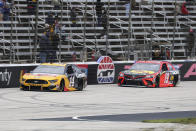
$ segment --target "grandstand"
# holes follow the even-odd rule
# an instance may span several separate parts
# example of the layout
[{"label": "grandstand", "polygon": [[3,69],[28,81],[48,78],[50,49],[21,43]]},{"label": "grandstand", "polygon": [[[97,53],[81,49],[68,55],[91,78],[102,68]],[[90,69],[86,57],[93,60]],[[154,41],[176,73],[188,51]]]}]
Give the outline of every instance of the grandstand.
[{"label": "grandstand", "polygon": [[[101,55],[109,55],[115,60],[151,59],[152,50],[154,45],[161,46],[170,50],[173,55],[172,59],[186,59],[185,46],[186,48],[186,37],[190,28],[196,29],[196,5],[186,5],[189,11],[189,15],[175,15],[174,11],[176,6],[176,0],[136,0],[136,6],[130,10],[130,16],[126,16],[126,8],[125,6],[126,0],[102,0],[105,9],[107,10],[108,20],[106,35],[100,36],[103,34],[104,26],[97,26],[97,17],[95,7],[96,0],[62,0],[59,9],[55,9],[53,4],[51,4],[50,0],[39,0],[37,6],[36,15],[29,15],[27,12],[27,0],[13,0],[12,3],[13,4],[9,21],[0,21],[0,63],[9,63],[11,62],[16,63],[39,62],[39,38],[45,31],[45,19],[47,18],[48,12],[52,12],[59,16],[59,22],[62,26],[59,35],[61,39],[58,46],[57,57],[57,61],[65,62],[66,61],[72,61],[72,55],[74,51],[76,54],[77,61],[81,60],[80,57],[82,51],[87,51],[87,61],[91,61],[92,51],[101,52]],[[70,10],[71,7],[75,7],[77,14],[77,27],[71,27]],[[186,0],[177,0],[178,3],[182,3]]]}]

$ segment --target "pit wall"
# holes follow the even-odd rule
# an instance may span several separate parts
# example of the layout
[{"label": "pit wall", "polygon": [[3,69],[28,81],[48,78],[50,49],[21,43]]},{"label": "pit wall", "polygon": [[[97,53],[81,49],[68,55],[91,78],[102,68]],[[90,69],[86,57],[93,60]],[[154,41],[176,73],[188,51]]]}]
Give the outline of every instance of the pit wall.
[{"label": "pit wall", "polygon": [[[122,62],[113,62],[105,63],[97,62],[77,63],[73,63],[79,65],[79,67],[84,68],[88,77],[88,83],[89,85],[96,84],[117,83],[117,77],[120,71],[127,69],[135,62],[133,61],[126,61]],[[4,88],[19,87],[19,83],[20,77],[23,73],[29,72],[39,65],[40,64],[2,64],[4,65],[0,65],[0,88]],[[170,61],[171,63],[179,66],[179,68],[181,76],[181,81],[196,81],[196,61]]]}]

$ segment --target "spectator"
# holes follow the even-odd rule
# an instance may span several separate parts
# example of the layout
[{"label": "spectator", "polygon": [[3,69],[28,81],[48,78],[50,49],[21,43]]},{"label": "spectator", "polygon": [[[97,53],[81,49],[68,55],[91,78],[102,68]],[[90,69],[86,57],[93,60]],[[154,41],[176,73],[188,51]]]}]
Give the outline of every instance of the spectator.
[{"label": "spectator", "polygon": [[3,20],[5,21],[9,21],[10,9],[10,5],[7,3],[6,3],[3,8]]},{"label": "spectator", "polygon": [[187,41],[186,50],[186,54],[188,58],[191,58],[192,49],[193,49],[195,42],[195,34],[193,30],[191,29],[190,29],[186,39]]},{"label": "spectator", "polygon": [[56,15],[55,18],[55,26],[54,33],[57,34],[59,33],[61,29],[60,30],[60,25],[58,19],[58,15]]},{"label": "spectator", "polygon": [[99,27],[101,24],[101,18],[102,14],[103,2],[102,4],[101,0],[97,0],[95,10],[96,8],[96,12],[98,25]]},{"label": "spectator", "polygon": [[84,61],[82,62],[87,61],[88,57],[87,49],[86,48],[80,51],[80,61]]},{"label": "spectator", "polygon": [[0,1],[0,21],[3,21],[3,10],[4,2],[2,1]]},{"label": "spectator", "polygon": [[95,53],[95,61],[97,61],[102,55],[98,49]]},{"label": "spectator", "polygon": [[55,19],[52,12],[49,12],[49,13],[45,21],[47,22],[44,22],[50,26],[53,26],[55,23]]},{"label": "spectator", "polygon": [[160,49],[160,59],[162,60],[166,60],[167,58],[167,57],[166,54],[167,56],[166,51],[166,47],[165,46],[161,46]]},{"label": "spectator", "polygon": [[126,10],[126,16],[129,16],[130,10],[130,2],[128,2],[130,1],[126,2],[125,6]]},{"label": "spectator", "polygon": [[47,62],[47,57],[49,54],[48,47],[50,44],[51,43],[49,39],[49,33],[47,33],[45,32],[41,37],[39,41],[40,51],[40,55],[39,53],[40,57],[40,63],[44,63]]},{"label": "spectator", "polygon": [[51,45],[49,47],[50,52],[49,55],[50,59],[48,60],[52,63],[53,62],[55,62],[57,54],[56,53],[58,49],[59,42],[60,40],[58,34],[55,34],[51,32],[50,34],[51,36],[50,35],[51,41]]},{"label": "spectator", "polygon": [[131,0],[131,9],[134,9],[136,5],[136,0]]},{"label": "spectator", "polygon": [[95,50],[93,49],[91,53],[91,57],[92,61],[95,61]]},{"label": "spectator", "polygon": [[50,4],[54,5],[54,10],[60,10],[60,3],[61,5],[60,0],[51,0],[52,3]]},{"label": "spectator", "polygon": [[37,0],[27,0],[27,6],[28,14],[31,15],[35,15],[36,14]]},{"label": "spectator", "polygon": [[72,25],[72,27],[76,27],[76,19],[77,21],[76,16],[77,18],[76,9],[73,7],[72,6],[70,13],[70,19],[72,23],[71,27]]},{"label": "spectator", "polygon": [[155,60],[160,60],[161,58],[161,52],[159,46],[155,46],[154,49],[154,51],[152,53],[152,59]]},{"label": "spectator", "polygon": [[170,50],[167,46],[166,51],[166,59],[169,60],[171,59],[171,55]]},{"label": "spectator", "polygon": [[176,12],[175,10],[176,15],[180,15],[182,13],[181,10],[181,5],[182,4],[178,3],[176,5]]},{"label": "spectator", "polygon": [[186,3],[185,1],[182,5],[181,10],[182,14],[184,15],[188,15],[189,13],[186,7]]},{"label": "spectator", "polygon": [[106,35],[108,26],[108,22],[107,9],[106,11],[105,9],[102,17],[102,21],[103,31],[101,35],[101,37]]},{"label": "spectator", "polygon": [[72,57],[72,61],[75,62],[77,57],[76,56],[76,51],[73,51]]}]

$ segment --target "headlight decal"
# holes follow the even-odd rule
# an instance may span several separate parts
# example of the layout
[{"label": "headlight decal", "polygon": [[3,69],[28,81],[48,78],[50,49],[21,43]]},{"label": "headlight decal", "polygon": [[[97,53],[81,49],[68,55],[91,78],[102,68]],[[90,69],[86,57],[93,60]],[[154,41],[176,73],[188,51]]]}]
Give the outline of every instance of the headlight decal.
[{"label": "headlight decal", "polygon": [[153,78],[155,76],[153,75],[148,75],[144,78]]},{"label": "headlight decal", "polygon": [[120,77],[124,77],[124,73],[121,73],[120,71],[119,75]]},{"label": "headlight decal", "polygon": [[55,83],[59,80],[55,79],[57,80],[47,80],[51,83]]}]

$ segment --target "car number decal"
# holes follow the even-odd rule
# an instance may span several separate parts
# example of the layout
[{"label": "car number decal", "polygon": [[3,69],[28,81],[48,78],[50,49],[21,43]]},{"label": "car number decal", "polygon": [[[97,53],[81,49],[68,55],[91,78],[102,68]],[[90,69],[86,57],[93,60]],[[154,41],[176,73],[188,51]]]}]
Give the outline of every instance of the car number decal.
[{"label": "car number decal", "polygon": [[164,82],[166,85],[169,81],[169,79],[170,73],[165,73],[165,78]]},{"label": "car number decal", "polygon": [[74,86],[74,76],[71,76],[69,79],[69,86],[72,87]]}]

